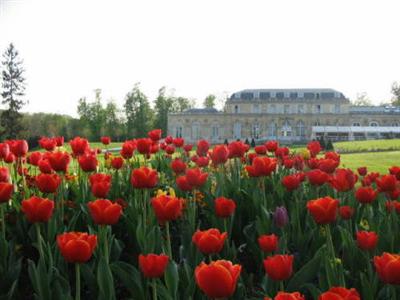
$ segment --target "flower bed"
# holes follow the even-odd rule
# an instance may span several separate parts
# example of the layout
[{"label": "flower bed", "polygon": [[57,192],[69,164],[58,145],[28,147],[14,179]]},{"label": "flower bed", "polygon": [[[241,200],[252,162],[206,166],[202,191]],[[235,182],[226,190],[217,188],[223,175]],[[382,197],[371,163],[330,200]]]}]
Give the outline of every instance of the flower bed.
[{"label": "flower bed", "polygon": [[[147,138],[125,141],[119,153],[104,153],[91,147],[87,140],[76,136],[70,143],[71,153],[63,152],[63,138],[42,138],[39,145],[47,151],[28,153],[27,143],[22,140],[0,142],[0,207],[1,217],[0,258],[1,291],[3,299],[277,299],[372,299],[398,299],[400,279],[399,233],[400,193],[400,167],[392,166],[386,174],[373,173],[363,165],[355,172],[340,167],[340,155],[334,152],[323,152],[318,142],[309,143],[306,150],[296,154],[272,140],[251,150],[248,145],[238,141],[210,148],[208,141],[200,140],[194,149],[182,139],[169,137],[162,139],[160,130],[152,130]],[[102,141],[105,145],[111,142],[105,137]]]}]

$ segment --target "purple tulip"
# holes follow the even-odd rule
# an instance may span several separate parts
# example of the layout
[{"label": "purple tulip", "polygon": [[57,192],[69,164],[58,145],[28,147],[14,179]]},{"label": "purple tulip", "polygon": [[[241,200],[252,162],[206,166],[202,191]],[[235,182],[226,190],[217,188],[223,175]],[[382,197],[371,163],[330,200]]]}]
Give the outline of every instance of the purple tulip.
[{"label": "purple tulip", "polygon": [[277,227],[281,228],[285,226],[288,222],[289,220],[287,211],[285,207],[283,206],[279,207],[276,207],[275,211],[273,215],[274,222]]}]

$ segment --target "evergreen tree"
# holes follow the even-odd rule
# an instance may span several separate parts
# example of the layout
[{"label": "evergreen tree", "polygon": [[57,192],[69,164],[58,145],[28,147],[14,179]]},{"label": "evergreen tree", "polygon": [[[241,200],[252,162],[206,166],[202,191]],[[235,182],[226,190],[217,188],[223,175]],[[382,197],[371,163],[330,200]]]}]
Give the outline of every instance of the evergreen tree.
[{"label": "evergreen tree", "polygon": [[162,86],[159,90],[157,98],[155,102],[155,106],[154,111],[155,114],[154,119],[154,126],[152,126],[156,129],[161,129],[163,134],[161,135],[166,136],[168,128],[167,129],[168,123],[168,113],[172,111],[173,101],[175,100],[171,97],[166,96],[166,88]]},{"label": "evergreen tree", "polygon": [[141,91],[138,82],[131,91],[127,94],[124,106],[126,118],[126,126],[128,139],[130,137],[143,137],[147,136],[147,132],[152,129],[153,112],[151,108],[148,100],[145,94]]},{"label": "evergreen tree", "polygon": [[23,61],[19,58],[19,54],[12,43],[11,43],[3,55],[3,59],[2,63],[3,67],[2,76],[2,104],[4,104],[8,107],[1,113],[1,119],[0,123],[2,127],[2,138],[11,139],[17,138],[18,134],[23,129],[21,122],[22,114],[19,112],[26,103],[23,99],[25,88],[25,79],[23,76],[24,70],[22,66]]}]

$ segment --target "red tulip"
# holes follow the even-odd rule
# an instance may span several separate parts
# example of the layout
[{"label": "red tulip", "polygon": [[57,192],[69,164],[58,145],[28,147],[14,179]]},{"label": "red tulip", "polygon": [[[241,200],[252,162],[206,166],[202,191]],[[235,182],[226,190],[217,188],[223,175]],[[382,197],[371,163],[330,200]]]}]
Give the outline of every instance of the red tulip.
[{"label": "red tulip", "polygon": [[288,191],[292,191],[296,189],[300,186],[301,183],[300,178],[297,174],[291,174],[293,175],[288,175],[282,178],[282,183]]},{"label": "red tulip", "polygon": [[329,179],[330,178],[328,174],[318,169],[314,169],[306,173],[306,175],[309,181],[312,185],[320,186],[326,183]]},{"label": "red tulip", "polygon": [[54,138],[56,142],[56,146],[59,147],[63,146],[64,142],[64,137],[62,136],[56,136],[58,137],[54,137]]},{"label": "red tulip", "polygon": [[397,180],[400,180],[400,167],[398,166],[391,166],[393,167],[389,168],[389,172],[390,174],[395,176]]},{"label": "red tulip", "polygon": [[144,154],[149,154],[150,152],[151,147],[153,143],[153,141],[149,138],[142,138],[136,140],[136,146],[139,153]]},{"label": "red tulip", "polygon": [[164,195],[160,195],[151,199],[151,204],[153,208],[155,214],[159,222],[159,223],[163,223],[167,221],[177,220],[182,214],[184,203],[183,199],[171,196]]},{"label": "red tulip", "polygon": [[336,168],[339,166],[340,162],[340,160],[326,159],[320,159],[318,163],[318,167],[320,170],[330,174],[335,172]]},{"label": "red tulip", "polygon": [[4,203],[9,201],[13,192],[14,188],[14,187],[12,184],[4,182],[0,182],[0,203]]},{"label": "red tulip", "polygon": [[38,175],[37,175],[35,180],[38,188],[42,193],[55,193],[61,183],[61,177],[56,174],[50,174],[42,173]]},{"label": "red tulip", "polygon": [[33,223],[40,222],[47,222],[51,217],[53,213],[54,207],[54,202],[51,200],[45,198],[41,198],[34,196],[28,199],[23,200],[21,204],[22,206],[21,210],[26,216],[29,222]]},{"label": "red tulip", "polygon": [[42,159],[42,153],[37,151],[35,152],[30,153],[29,157],[28,158],[29,165],[30,164],[34,166],[38,166],[39,163]]},{"label": "red tulip", "polygon": [[84,154],[80,156],[79,155],[78,161],[81,168],[84,172],[91,172],[96,170],[98,163],[98,159],[97,161],[96,155],[90,154]]},{"label": "red tulip", "polygon": [[398,201],[386,201],[385,203],[386,209],[389,213],[394,209],[395,209],[396,213],[400,214],[400,202]]},{"label": "red tulip", "polygon": [[140,254],[139,257],[139,266],[141,271],[146,278],[157,278],[162,277],[165,271],[168,264],[169,258],[168,256],[163,254],[159,255],[153,254],[144,255]]},{"label": "red tulip", "polygon": [[342,219],[347,220],[351,219],[354,213],[354,209],[352,207],[348,206],[341,206],[339,209],[339,215],[340,215]]},{"label": "red tulip", "polygon": [[232,216],[236,208],[236,203],[231,199],[230,199],[223,197],[217,197],[219,198],[215,199],[214,206],[215,204],[215,212],[218,217],[222,218],[226,218]]},{"label": "red tulip", "polygon": [[373,188],[369,187],[361,187],[359,188],[358,188],[355,194],[355,196],[358,202],[364,204],[372,203],[376,198],[378,194]]},{"label": "red tulip", "polygon": [[10,152],[4,159],[5,162],[8,163],[14,163],[16,159],[15,155],[14,154]]},{"label": "red tulip", "polygon": [[165,151],[168,155],[172,155],[175,151],[175,147],[171,144],[172,145],[167,145],[164,150],[165,150]]},{"label": "red tulip", "polygon": [[70,141],[70,145],[74,155],[77,156],[78,156],[82,155],[89,150],[89,144],[88,140],[80,137],[75,137],[74,139]]},{"label": "red tulip", "polygon": [[267,148],[263,145],[259,145],[254,147],[254,151],[259,155],[265,155],[267,152]]},{"label": "red tulip", "polygon": [[264,263],[264,267],[267,274],[272,280],[276,281],[280,281],[288,279],[292,274],[293,270],[293,262],[294,256],[292,255],[275,255],[266,258],[263,263]]},{"label": "red tulip", "polygon": [[359,167],[357,170],[358,174],[361,176],[365,176],[367,173],[367,167]]},{"label": "red tulip", "polygon": [[363,250],[371,250],[375,249],[376,246],[378,241],[378,235],[374,232],[362,231],[360,231],[356,233],[356,237],[358,246],[360,248]]},{"label": "red tulip", "polygon": [[328,291],[323,293],[319,296],[318,300],[359,300],[361,299],[359,294],[357,290],[353,288],[349,289],[342,287],[333,287],[328,290]]},{"label": "red tulip", "polygon": [[181,191],[189,191],[193,190],[193,186],[192,186],[188,183],[187,178],[186,176],[180,176],[176,178],[176,183],[178,187]]},{"label": "red tulip", "polygon": [[9,144],[5,143],[0,143],[0,159],[4,159],[8,156],[10,152],[10,148]]},{"label": "red tulip", "polygon": [[392,175],[384,175],[380,178],[376,178],[376,183],[378,187],[379,192],[390,192],[396,189],[397,181],[396,176]]},{"label": "red tulip", "polygon": [[392,284],[399,285],[400,283],[400,255],[385,252],[380,256],[374,256],[374,264],[379,277],[384,283],[388,284]]},{"label": "red tulip", "polygon": [[317,224],[328,224],[335,221],[336,219],[338,209],[339,201],[330,197],[321,198],[314,200],[310,200],[307,204],[307,208]]},{"label": "red tulip", "polygon": [[213,165],[217,166],[218,165],[226,163],[229,157],[229,151],[227,146],[223,145],[218,145],[214,147],[210,155]]},{"label": "red tulip", "polygon": [[98,199],[88,203],[89,212],[94,222],[99,225],[112,225],[117,223],[122,213],[122,206],[116,203],[112,203],[110,200],[104,199]]},{"label": "red tulip", "polygon": [[132,141],[126,141],[122,144],[122,148],[120,151],[121,156],[126,159],[128,159],[132,157],[135,149],[136,149],[136,143]]},{"label": "red tulip", "polygon": [[39,143],[40,147],[48,151],[53,151],[57,145],[57,143],[55,139],[46,137],[42,137],[39,141]]},{"label": "red tulip", "polygon": [[330,159],[334,160],[338,162],[340,162],[340,155],[338,153],[331,151],[330,152],[326,152],[324,156],[325,159]]},{"label": "red tulip", "polygon": [[234,291],[235,291],[237,282],[240,275],[241,269],[241,265],[233,265],[230,261],[222,260],[217,260],[219,261],[214,261],[207,264],[203,262],[195,268],[195,279],[198,286],[209,298],[227,298],[233,295]]},{"label": "red tulip", "polygon": [[345,192],[350,190],[353,189],[358,177],[349,169],[337,169],[333,177],[331,178],[330,183],[333,188],[340,192]]},{"label": "red tulip", "polygon": [[276,170],[276,160],[268,157],[255,157],[253,160],[251,165],[245,167],[250,177],[254,177],[269,176],[273,172]]},{"label": "red tulip", "polygon": [[185,144],[183,148],[185,152],[189,152],[192,151],[193,145],[191,144]]},{"label": "red tulip", "polygon": [[290,169],[293,168],[294,164],[294,159],[288,157],[284,157],[286,158],[283,158],[283,165],[286,169]]},{"label": "red tulip", "polygon": [[124,161],[122,157],[116,157],[112,158],[111,162],[111,166],[115,169],[117,170],[121,169],[124,163]]},{"label": "red tulip", "polygon": [[194,168],[192,169],[187,169],[186,172],[186,178],[189,185],[195,188],[199,188],[204,185],[207,180],[208,176],[208,173],[204,173],[198,168]]},{"label": "red tulip", "polygon": [[229,153],[229,158],[239,158],[243,157],[246,151],[246,147],[244,143],[240,141],[234,141],[230,143],[229,143],[228,147]]},{"label": "red tulip", "polygon": [[176,174],[181,174],[185,172],[187,166],[186,166],[185,162],[184,162],[179,158],[175,158],[171,163],[171,168],[175,173]]},{"label": "red tulip", "polygon": [[197,155],[201,156],[205,156],[207,153],[210,146],[208,141],[203,139],[204,140],[199,140],[197,143],[197,147],[196,151]]},{"label": "red tulip", "polygon": [[[281,291],[279,291],[275,297],[274,300],[305,300],[305,296],[301,294],[298,292],[294,292],[290,293]],[[269,298],[265,297],[264,300],[272,300],[271,298],[267,299]]]},{"label": "red tulip", "polygon": [[171,136],[167,136],[164,140],[166,144],[170,144],[173,143],[173,137]]},{"label": "red tulip", "polygon": [[111,175],[99,173],[94,174],[90,175],[89,179],[91,187],[91,191],[94,196],[98,198],[106,198],[109,191],[111,187]]},{"label": "red tulip", "polygon": [[156,129],[152,130],[148,132],[148,136],[152,141],[156,142],[160,140],[161,139],[162,131],[161,129]]},{"label": "red tulip", "polygon": [[312,141],[307,144],[307,149],[309,150],[311,157],[316,157],[316,155],[320,152],[322,148],[319,142],[320,141]]},{"label": "red tulip", "polygon": [[133,187],[141,189],[147,188],[149,189],[153,188],[157,185],[158,181],[158,175],[157,171],[147,167],[141,167],[133,170],[131,176],[131,183]]},{"label": "red tulip", "polygon": [[68,169],[68,166],[70,162],[70,156],[68,153],[64,152],[53,152],[48,156],[48,160],[50,164],[52,169],[57,172],[62,172],[66,173]]},{"label": "red tulip", "polygon": [[0,182],[9,182],[10,180],[10,173],[8,168],[6,167],[0,167]]},{"label": "red tulip", "polygon": [[102,136],[100,139],[102,144],[105,145],[109,145],[111,142],[111,138],[108,136]]},{"label": "red tulip", "polygon": [[261,235],[258,239],[258,244],[262,251],[267,252],[267,253],[276,251],[278,248],[278,237],[274,234],[270,234],[272,235]]},{"label": "red tulip", "polygon": [[278,147],[275,152],[275,156],[278,158],[282,159],[287,156],[289,155],[289,148],[287,147]]},{"label": "red tulip", "polygon": [[265,144],[266,147],[269,152],[274,152],[278,149],[279,145],[277,141],[271,140],[272,141],[267,141]]},{"label": "red tulip", "polygon": [[192,237],[192,241],[203,254],[213,254],[218,253],[222,250],[225,241],[227,237],[227,232],[222,233],[217,229],[213,228],[208,230],[202,231],[198,230],[194,233]]},{"label": "red tulip", "polygon": [[57,244],[59,248],[62,255],[67,262],[74,263],[83,263],[88,261],[91,257],[97,245],[97,235],[90,235],[86,233],[78,232],[67,232],[57,236]]},{"label": "red tulip", "polygon": [[173,141],[174,146],[178,148],[181,148],[184,144],[184,139],[182,138],[174,138]]},{"label": "red tulip", "polygon": [[26,140],[11,140],[13,141],[9,141],[10,151],[17,157],[24,157],[27,153],[29,149],[28,144]]}]

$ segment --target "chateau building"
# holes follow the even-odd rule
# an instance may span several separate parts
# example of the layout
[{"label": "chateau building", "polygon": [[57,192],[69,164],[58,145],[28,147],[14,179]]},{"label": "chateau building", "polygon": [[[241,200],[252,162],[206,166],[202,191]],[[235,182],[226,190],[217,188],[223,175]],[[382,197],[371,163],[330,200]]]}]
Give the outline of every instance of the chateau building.
[{"label": "chateau building", "polygon": [[352,106],[349,100],[340,92],[333,89],[247,89],[235,93],[227,100],[223,112],[212,108],[196,109],[190,109],[180,113],[168,114],[168,133],[175,137],[182,137],[192,143],[200,139],[206,139],[214,143],[222,143],[226,140],[230,141],[240,139],[253,139],[260,141],[273,139],[288,143],[301,142],[323,137],[327,140],[352,140],[400,137],[400,107],[366,106]]}]

